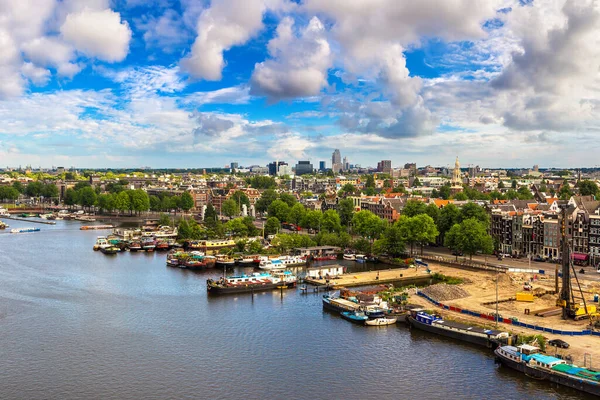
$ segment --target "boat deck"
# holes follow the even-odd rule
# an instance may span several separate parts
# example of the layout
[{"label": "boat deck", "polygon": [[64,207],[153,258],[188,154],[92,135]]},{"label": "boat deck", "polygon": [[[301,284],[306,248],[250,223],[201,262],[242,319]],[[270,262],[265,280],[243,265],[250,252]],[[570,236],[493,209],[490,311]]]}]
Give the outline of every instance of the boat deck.
[{"label": "boat deck", "polygon": [[452,328],[485,334],[497,335],[504,332],[504,331],[490,329],[486,329],[479,327],[458,322],[453,321],[441,320],[437,320],[435,324],[447,326]]},{"label": "boat deck", "polygon": [[[364,286],[391,283],[409,284],[429,281],[432,276],[423,269],[407,268],[397,268],[395,269],[349,273],[344,274],[329,280],[329,284],[334,288],[347,287]],[[306,277],[304,282],[316,286],[322,286],[327,284],[325,279]]]}]

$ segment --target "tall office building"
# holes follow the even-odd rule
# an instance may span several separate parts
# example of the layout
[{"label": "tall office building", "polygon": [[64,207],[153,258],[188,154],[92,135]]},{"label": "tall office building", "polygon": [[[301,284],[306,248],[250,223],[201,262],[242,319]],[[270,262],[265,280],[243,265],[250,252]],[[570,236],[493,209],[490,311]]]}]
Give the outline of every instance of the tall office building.
[{"label": "tall office building", "polygon": [[332,169],[334,173],[336,173],[342,170],[343,168],[341,156],[339,149],[335,149],[332,155]]},{"label": "tall office building", "polygon": [[326,161],[320,161],[319,164],[319,171],[325,171],[326,169]]},{"label": "tall office building", "polygon": [[392,168],[391,164],[391,160],[383,160],[379,162],[378,161],[377,170],[379,172],[391,174]]},{"label": "tall office building", "polygon": [[312,174],[313,170],[313,165],[309,162],[311,161],[298,161],[298,162],[295,167],[295,172],[296,176],[299,176],[305,174]]}]

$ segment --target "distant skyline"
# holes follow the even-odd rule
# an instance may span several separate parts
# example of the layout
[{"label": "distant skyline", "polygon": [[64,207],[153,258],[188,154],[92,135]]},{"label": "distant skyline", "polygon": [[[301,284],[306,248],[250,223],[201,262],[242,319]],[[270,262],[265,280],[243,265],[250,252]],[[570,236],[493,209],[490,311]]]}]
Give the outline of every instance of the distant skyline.
[{"label": "distant skyline", "polygon": [[457,155],[465,168],[469,164],[488,168],[597,167],[600,121],[600,45],[600,3],[590,0],[422,0],[418,2],[387,0],[38,0],[2,2],[0,13],[0,166],[75,166],[79,168],[195,168],[207,166],[266,164],[274,160],[328,162],[335,148],[352,164],[375,167],[380,160],[391,159],[394,167],[413,161],[419,165],[452,166]]}]

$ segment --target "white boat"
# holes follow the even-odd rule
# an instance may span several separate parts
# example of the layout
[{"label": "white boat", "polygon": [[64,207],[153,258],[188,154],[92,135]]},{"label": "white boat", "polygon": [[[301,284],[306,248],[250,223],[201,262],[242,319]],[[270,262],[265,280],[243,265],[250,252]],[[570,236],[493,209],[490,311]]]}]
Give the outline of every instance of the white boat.
[{"label": "white boat", "polygon": [[391,325],[396,323],[397,319],[396,317],[388,317],[390,318],[385,317],[381,317],[381,318],[370,319],[370,320],[365,321],[365,325],[372,326],[382,326]]},{"label": "white boat", "polygon": [[107,239],[106,237],[102,236],[98,236],[96,242],[93,247],[93,250],[99,250],[110,247],[112,245],[111,244]]},{"label": "white boat", "polygon": [[30,228],[17,228],[11,229],[11,233],[23,233],[36,232],[40,231],[40,228],[28,227]]},{"label": "white boat", "polygon": [[262,259],[259,265],[259,268],[268,270],[279,269],[283,269],[289,267],[302,265],[306,264],[306,260],[299,256],[282,256],[282,257],[270,259]]},{"label": "white boat", "polygon": [[359,263],[365,263],[366,261],[366,256],[361,254],[356,254],[355,257],[355,261]]},{"label": "white boat", "polygon": [[356,255],[354,254],[344,254],[343,257],[344,260],[353,261],[356,259]]}]

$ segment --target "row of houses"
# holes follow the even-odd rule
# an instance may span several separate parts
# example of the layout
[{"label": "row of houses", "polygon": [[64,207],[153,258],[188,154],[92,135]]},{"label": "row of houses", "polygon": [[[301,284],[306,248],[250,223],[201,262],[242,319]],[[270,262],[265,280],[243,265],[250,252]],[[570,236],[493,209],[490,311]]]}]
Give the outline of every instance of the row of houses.
[{"label": "row of houses", "polygon": [[[488,208],[491,218],[490,232],[500,252],[517,256],[542,257],[549,260],[561,261],[563,215],[567,215],[564,226],[566,236],[569,241],[573,259],[579,264],[591,263],[595,266],[600,260],[600,201],[595,200],[593,196],[575,196],[566,201],[551,199],[544,203],[540,203],[528,201],[514,201],[501,204],[489,204]],[[562,213],[565,208],[566,214]]]}]

